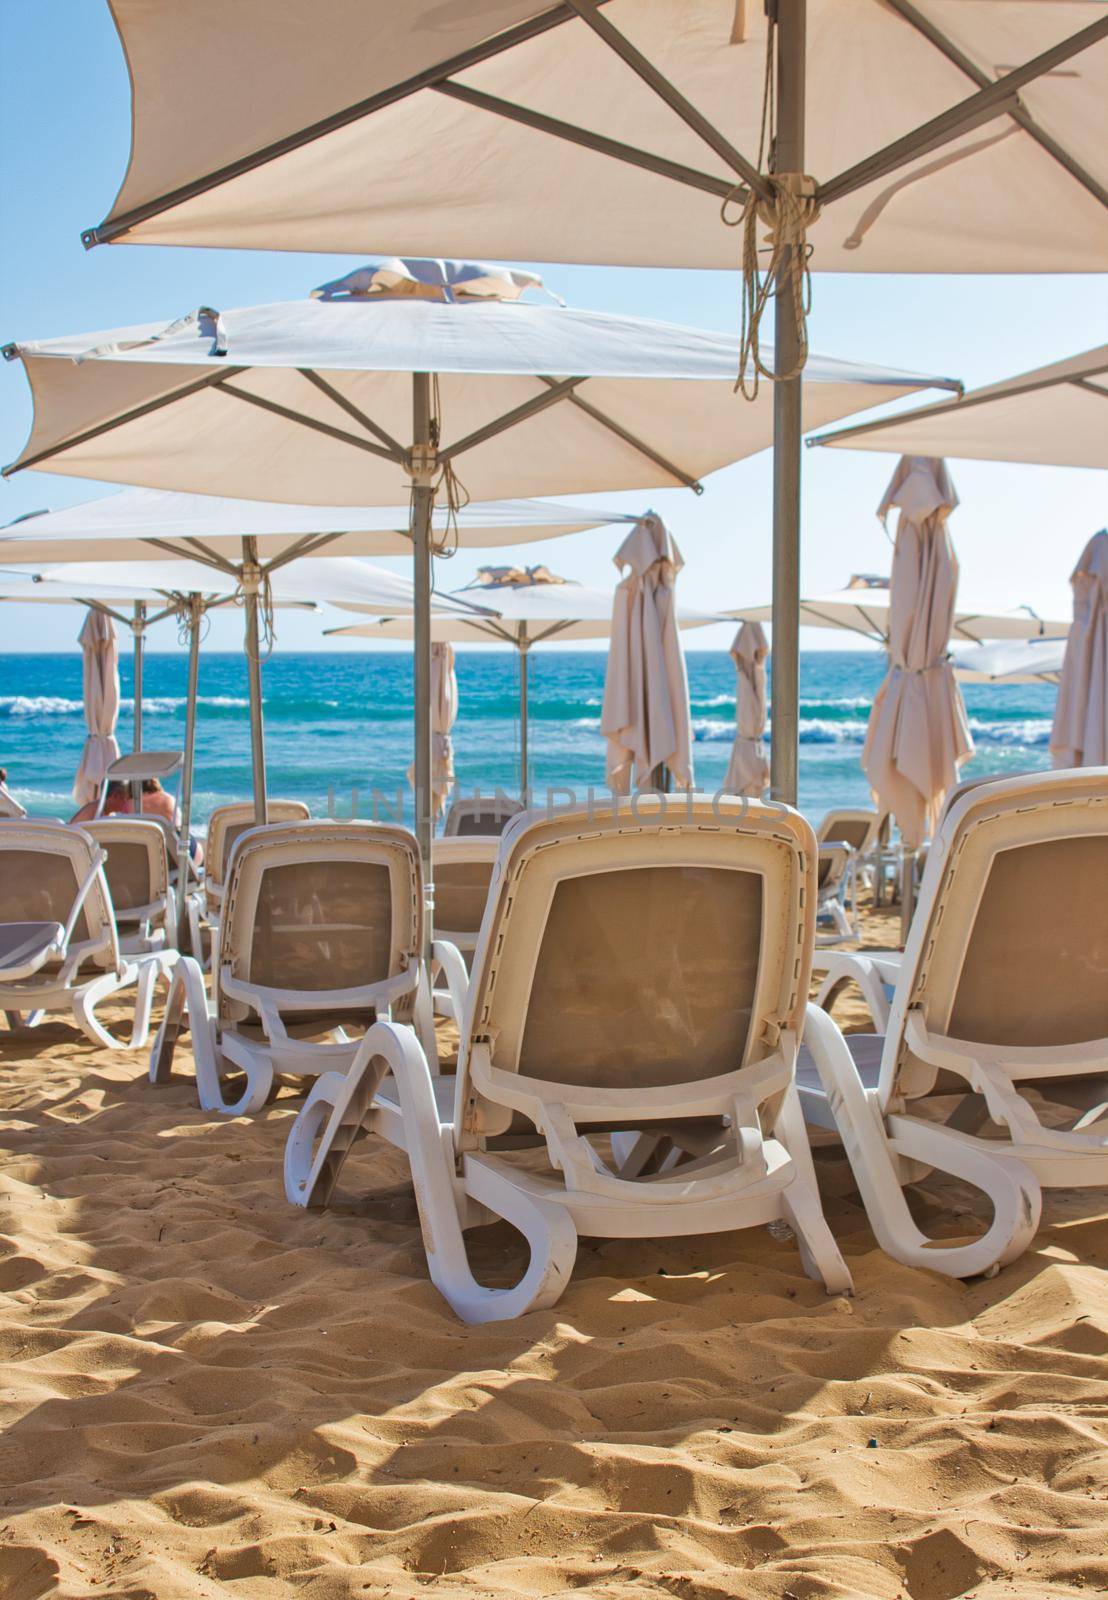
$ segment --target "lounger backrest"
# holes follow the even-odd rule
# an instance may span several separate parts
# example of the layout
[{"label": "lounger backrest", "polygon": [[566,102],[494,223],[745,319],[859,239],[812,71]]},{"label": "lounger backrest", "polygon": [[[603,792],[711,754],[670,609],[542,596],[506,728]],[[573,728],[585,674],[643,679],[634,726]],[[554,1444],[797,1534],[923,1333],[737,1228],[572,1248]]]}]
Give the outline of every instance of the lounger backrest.
[{"label": "lounger backrest", "polygon": [[831,842],[843,842],[854,852],[864,853],[870,849],[875,840],[881,819],[879,813],[872,809],[849,809],[841,808],[827,812],[817,829],[817,838],[820,844]]},{"label": "lounger backrest", "polygon": [[444,837],[459,836],[499,836],[510,821],[524,810],[520,801],[500,794],[494,797],[469,797],[455,799],[449,809],[444,824]]},{"label": "lounger backrest", "polygon": [[445,937],[456,935],[475,940],[481,926],[500,842],[497,837],[457,837],[437,839],[433,844],[434,918],[436,934]]},{"label": "lounger backrest", "polygon": [[[50,821],[0,820],[0,922],[56,922],[65,927],[80,887],[92,867],[97,844],[85,829],[61,826]],[[106,881],[102,871],[95,877],[73,928],[72,943],[90,941],[106,947],[114,961],[117,952],[114,917]]]},{"label": "lounger backrest", "polygon": [[[255,807],[253,801],[228,803],[215,808],[210,815],[205,850],[205,868],[209,882],[220,888],[226,881],[231,853],[236,842],[243,833],[255,827]],[[267,817],[270,824],[309,819],[309,809],[304,802],[292,800],[274,799],[267,802]]]},{"label": "lounger backrest", "polygon": [[[422,920],[422,881],[417,840],[407,829],[372,822],[307,822],[268,824],[243,834],[234,853],[220,933],[220,969],[258,988],[316,994],[362,988],[404,972],[419,956]],[[241,1017],[244,1007],[220,990],[221,1016]]]},{"label": "lounger backrest", "polygon": [[117,916],[133,908],[147,906],[164,899],[168,891],[168,861],[164,831],[153,821],[132,816],[97,820],[86,824],[87,830],[106,851],[105,874]]},{"label": "lounger backrest", "polygon": [[818,848],[817,869],[817,886],[820,891],[832,895],[842,885],[850,859],[850,850],[845,844],[820,844]]},{"label": "lounger backrest", "polygon": [[1018,1060],[1042,1049],[1108,1039],[1108,768],[1089,768],[1038,774],[972,786],[948,810],[931,849],[891,1014],[881,1077],[881,1093],[918,1097],[934,1089],[937,1070],[912,1054],[902,1036],[911,1009],[918,1008],[929,1034],[969,1043]]},{"label": "lounger backrest", "polygon": [[782,1030],[799,1030],[807,990],[814,926],[814,835],[796,812],[735,800],[651,795],[614,809],[611,804],[519,817],[503,840],[474,962],[459,1072],[458,1118],[467,1131],[497,1132],[507,1125],[493,1080],[507,1073],[540,1100],[565,1100],[567,1084],[610,1091],[633,1111],[637,1094],[732,1076],[777,1050]]}]

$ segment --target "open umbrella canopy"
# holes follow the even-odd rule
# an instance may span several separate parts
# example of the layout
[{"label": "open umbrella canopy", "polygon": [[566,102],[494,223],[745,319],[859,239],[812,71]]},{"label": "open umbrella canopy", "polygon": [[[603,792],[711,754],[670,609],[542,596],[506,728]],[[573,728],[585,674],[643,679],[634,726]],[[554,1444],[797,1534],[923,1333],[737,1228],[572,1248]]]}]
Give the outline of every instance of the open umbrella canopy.
[{"label": "open umbrella canopy", "polygon": [[[184,540],[200,540],[210,550],[239,559],[243,537],[256,538],[258,556],[264,562],[325,549],[332,558],[410,554],[409,506],[325,506],[227,498],[214,495],[133,489],[57,510],[30,513],[0,528],[0,565],[98,561],[146,562],[170,551],[176,557],[185,551]],[[527,542],[634,519],[621,512],[597,511],[536,500],[468,504],[458,511],[455,525],[458,544],[486,547]],[[436,507],[433,530],[441,537],[447,535],[448,509]]]},{"label": "open umbrella canopy", "polygon": [[1036,683],[1056,683],[1061,672],[1066,646],[1065,638],[1043,637],[1017,641],[978,645],[959,650],[951,655],[951,664],[958,682],[1002,685]]},{"label": "open umbrella canopy", "polygon": [[[6,347],[7,355],[21,357],[35,397],[32,437],[14,466],[164,489],[341,506],[396,505],[412,479],[412,374],[436,373],[437,466],[448,466],[471,499],[698,484],[703,475],[767,447],[773,437],[773,399],[768,386],[754,405],[736,405],[734,338],[674,324],[554,306],[496,301],[443,304],[416,298],[352,294],[219,312],[206,308],[167,324],[147,324]],[[958,388],[956,382],[812,355],[804,372],[805,415],[815,427],[928,386]]]},{"label": "open umbrella canopy", "polygon": [[[844,589],[800,599],[800,622],[802,626],[840,629],[860,634],[878,643],[887,644],[889,633],[890,587],[888,578],[859,575]],[[956,606],[950,638],[974,643],[987,640],[1026,639],[1042,636],[1064,636],[1068,631],[1069,623],[1043,620],[1031,607],[1019,607],[1005,611],[960,601]],[[768,603],[729,611],[727,615],[740,620],[767,622],[772,621],[772,608]]]},{"label": "open umbrella canopy", "polygon": [[1090,468],[1108,468],[1108,344],[968,393],[962,399],[927,406],[811,439],[807,443],[850,449]]},{"label": "open umbrella canopy", "polygon": [[[410,579],[354,558],[308,556],[275,571],[270,580],[270,596],[275,606],[311,608],[321,603],[347,603],[367,612],[381,613],[412,604],[413,588]],[[183,593],[211,593],[218,575],[205,565],[184,557],[127,564],[126,576],[140,586],[133,598],[160,598]],[[48,600],[55,590],[98,598],[101,592],[110,592],[115,562],[71,562],[37,569],[38,583],[26,585]],[[436,597],[434,607],[449,616],[459,609],[449,599]],[[126,599],[126,592],[121,585],[117,592]],[[6,595],[0,586],[0,599]]]},{"label": "open umbrella canopy", "polygon": [[[411,0],[235,0],[179,0],[172,6],[112,0],[133,87],[132,158],[111,215],[85,239],[358,252],[389,238],[407,250],[500,256],[510,259],[734,268],[740,256],[735,233],[720,223],[721,200],[748,184],[769,191],[756,166],[766,65],[765,7],[728,0]],[[809,232],[815,269],[836,271],[1055,272],[1103,270],[1108,261],[1103,212],[1108,171],[1106,8],[1093,0],[807,0],[806,172],[814,175],[821,213]],[[181,68],[204,40],[202,70]]]},{"label": "open umbrella canopy", "polygon": [[[435,601],[453,601],[452,610],[441,609],[432,618],[432,639],[457,643],[507,643],[527,647],[550,639],[573,640],[607,638],[611,631],[615,595],[549,574],[541,581],[475,581],[467,587],[434,596]],[[382,617],[376,621],[329,629],[327,633],[368,638],[411,639],[415,621],[410,611],[406,615]],[[680,607],[675,612],[679,628],[693,628],[720,622],[721,617]],[[336,601],[339,610],[357,611],[364,608],[352,601]]]}]

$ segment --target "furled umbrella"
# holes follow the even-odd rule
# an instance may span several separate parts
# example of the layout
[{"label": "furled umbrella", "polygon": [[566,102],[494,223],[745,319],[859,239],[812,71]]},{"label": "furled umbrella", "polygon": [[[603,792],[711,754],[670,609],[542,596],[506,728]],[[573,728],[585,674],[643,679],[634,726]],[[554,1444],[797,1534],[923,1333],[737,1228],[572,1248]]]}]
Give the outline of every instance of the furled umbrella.
[{"label": "furled umbrella", "polygon": [[78,805],[84,805],[97,797],[109,767],[121,755],[115,735],[120,706],[120,688],[118,648],[114,624],[111,618],[98,609],[90,607],[79,635],[83,656],[83,693],[86,725],[88,732],[72,791]]},{"label": "furled umbrella", "polygon": [[[455,779],[453,746],[451,734],[458,713],[458,693],[453,645],[444,641],[433,641],[431,647],[431,719],[432,743],[431,783],[434,813],[437,818],[444,810]],[[408,771],[409,783],[416,784],[414,764]]]},{"label": "furled umbrella", "polygon": [[607,785],[619,795],[662,783],[664,768],[678,788],[692,789],[693,777],[688,681],[677,622],[676,579],[684,560],[659,516],[648,514],[631,530],[614,557],[616,567],[628,573],[616,590],[600,730],[607,741]]},{"label": "furled umbrella", "polygon": [[1088,542],[1072,575],[1073,599],[1073,623],[1068,637],[1050,742],[1052,763],[1055,768],[1108,765],[1108,530],[1101,530]]},{"label": "furled umbrella", "polygon": [[873,704],[862,760],[880,809],[894,812],[906,848],[916,850],[930,832],[945,797],[973,749],[966,714],[947,656],[957,592],[958,568],[947,521],[959,501],[942,459],[904,456],[900,459],[878,512],[883,521],[895,506],[900,513],[893,558],[889,615],[888,670]]},{"label": "furled umbrella", "polygon": [[770,648],[762,624],[747,621],[742,624],[732,644],[730,653],[736,668],[736,732],[728,767],[722,786],[726,793],[761,798],[769,783],[769,762],[763,741],[766,721],[766,662]]}]

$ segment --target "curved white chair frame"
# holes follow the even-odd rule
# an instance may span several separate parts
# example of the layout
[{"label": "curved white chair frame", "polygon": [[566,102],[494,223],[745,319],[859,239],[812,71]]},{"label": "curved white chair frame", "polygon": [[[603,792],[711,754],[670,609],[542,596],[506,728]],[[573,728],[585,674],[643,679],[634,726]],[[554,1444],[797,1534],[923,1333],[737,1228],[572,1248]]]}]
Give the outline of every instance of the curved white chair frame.
[{"label": "curved white chair frame", "polygon": [[[176,958],[165,1017],[151,1052],[150,1075],[153,1082],[165,1082],[171,1074],[175,1044],[187,1010],[201,1108],[230,1115],[252,1114],[266,1105],[284,1077],[310,1079],[330,1069],[348,1067],[361,1041],[347,1036],[342,1014],[371,1013],[386,1017],[397,1003],[414,1006],[416,1025],[427,1051],[434,1057],[434,1029],[429,990],[420,962],[423,893],[417,841],[407,829],[366,822],[300,821],[262,825],[241,835],[234,846],[220,927],[217,978],[209,1001],[202,968],[193,956]],[[252,973],[255,920],[265,874],[292,866],[338,864],[384,866],[389,874],[387,975],[357,986],[301,988],[262,983]],[[326,906],[314,904],[302,926],[306,936],[330,926]],[[461,958],[436,948],[436,959],[453,973]],[[245,1076],[229,1099],[226,1079],[235,1072]],[[332,1028],[320,1014],[336,1013]],[[337,932],[350,932],[349,925],[336,924]]]},{"label": "curved white chair frame", "polygon": [[[348,1073],[321,1076],[291,1129],[285,1159],[286,1194],[300,1206],[326,1205],[354,1140],[374,1131],[409,1155],[431,1278],[460,1317],[471,1323],[509,1318],[558,1300],[572,1272],[579,1232],[604,1237],[664,1237],[734,1229],[786,1218],[799,1237],[804,1268],[832,1291],[850,1290],[850,1275],[823,1217],[792,1073],[808,981],[814,918],[814,835],[797,812],[724,799],[648,795],[628,803],[520,816],[504,834],[467,993],[457,1080],[437,1079],[412,1029],[382,1022],[368,1032]],[[615,967],[557,940],[548,953],[543,939],[564,890],[588,937],[613,888],[629,871],[676,943],[653,968],[639,956],[642,927],[629,927]],[[470,1270],[463,1230],[504,1217],[526,1237],[532,1258],[521,1280],[511,1289],[485,1288]],[[736,951],[687,921],[707,954],[675,961],[688,893],[700,882],[718,918],[743,917],[745,968],[738,974]],[[623,1163],[608,1163],[594,1138],[617,1129],[641,1129]],[[523,1143],[547,1149],[548,1170],[523,1167],[509,1153]],[[647,1169],[663,1135],[687,1158]],[[690,976],[699,991],[684,1004]],[[647,884],[657,868],[677,869]],[[594,940],[606,949],[607,923]]]},{"label": "curved white chair frame", "polygon": [[[69,1012],[92,1043],[111,1049],[140,1048],[147,1039],[154,985],[169,970],[166,951],[122,953],[111,899],[104,873],[105,852],[88,831],[49,821],[21,820],[0,822],[0,877],[10,872],[10,855],[43,856],[43,874],[28,886],[27,910],[51,912],[50,918],[0,924],[0,1006],[10,1027],[36,1026],[47,1013]],[[136,990],[134,1019],[129,1041],[116,1038],[95,1015],[99,1003],[133,986]],[[50,883],[50,873],[63,860],[71,870],[72,878],[63,869],[60,882]],[[3,898],[13,891],[9,878],[4,884]]]},{"label": "curved white chair frame", "polygon": [[[1043,1187],[1108,1184],[1108,768],[1059,771],[971,786],[950,805],[932,847],[904,958],[839,953],[825,981],[858,980],[882,1029],[877,1035],[844,1035],[820,1007],[810,1006],[798,1076],[805,1117],[814,1125],[839,1131],[879,1244],[899,1260],[961,1278],[992,1269],[1019,1256],[1037,1230]],[[953,1174],[983,1190],[994,1206],[994,1219],[985,1234],[967,1245],[928,1240],[913,1220],[901,1189],[934,1169]],[[1029,1084],[1077,1112],[1069,1129],[1045,1126],[1023,1089]],[[947,1123],[926,1114],[930,1096],[960,1095],[959,1107]],[[1002,1137],[982,1138],[966,1124],[972,1119],[994,1123]],[[889,979],[896,983],[890,1006],[883,991]]]}]

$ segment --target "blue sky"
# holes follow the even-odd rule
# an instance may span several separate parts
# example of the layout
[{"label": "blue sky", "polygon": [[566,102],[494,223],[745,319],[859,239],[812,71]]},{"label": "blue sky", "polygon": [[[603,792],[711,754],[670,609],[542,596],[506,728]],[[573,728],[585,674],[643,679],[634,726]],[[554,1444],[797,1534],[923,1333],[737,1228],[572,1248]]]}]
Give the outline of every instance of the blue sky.
[{"label": "blue sky", "polygon": [[[0,107],[0,200],[4,237],[0,258],[0,339],[27,339],[178,315],[203,303],[230,306],[295,298],[356,264],[356,257],[125,247],[83,251],[79,231],[107,213],[125,166],[129,139],[129,93],[124,65],[105,0],[2,0],[0,34],[5,71]],[[810,342],[821,353],[960,377],[970,388],[1065,356],[1108,338],[1108,290],[1102,278],[817,276]],[[952,470],[962,503],[952,527],[963,570],[963,595],[998,606],[1031,603],[1044,615],[1069,615],[1068,574],[1086,539],[1108,520],[1104,473],[955,461]],[[654,504],[670,524],[685,554],[682,598],[706,609],[766,600],[770,593],[771,462],[765,453],[715,475],[699,501],[683,490],[602,497],[604,504]],[[838,587],[855,571],[888,570],[888,544],[874,513],[895,459],[881,454],[811,451],[805,457],[803,583],[808,593]],[[738,275],[548,266],[545,281],[572,304],[738,330]],[[498,553],[486,559],[543,560],[569,577],[608,588],[618,533],[602,531]],[[73,648],[80,617],[66,608],[4,606],[0,650],[13,651]],[[106,486],[26,472],[0,486],[0,522],[41,507],[68,504],[106,492]],[[21,366],[0,369],[0,459],[15,458],[29,429],[31,404]],[[322,621],[287,615],[279,631],[285,648],[319,648]],[[486,556],[469,550],[455,557],[439,580],[445,588],[464,583]],[[228,614],[213,626],[211,648],[237,648],[239,618]],[[727,647],[729,629],[698,633],[696,647]],[[803,643],[823,648],[848,639],[807,630]],[[151,638],[154,649],[177,648],[172,627]],[[193,71],[218,41],[197,41]]]}]

